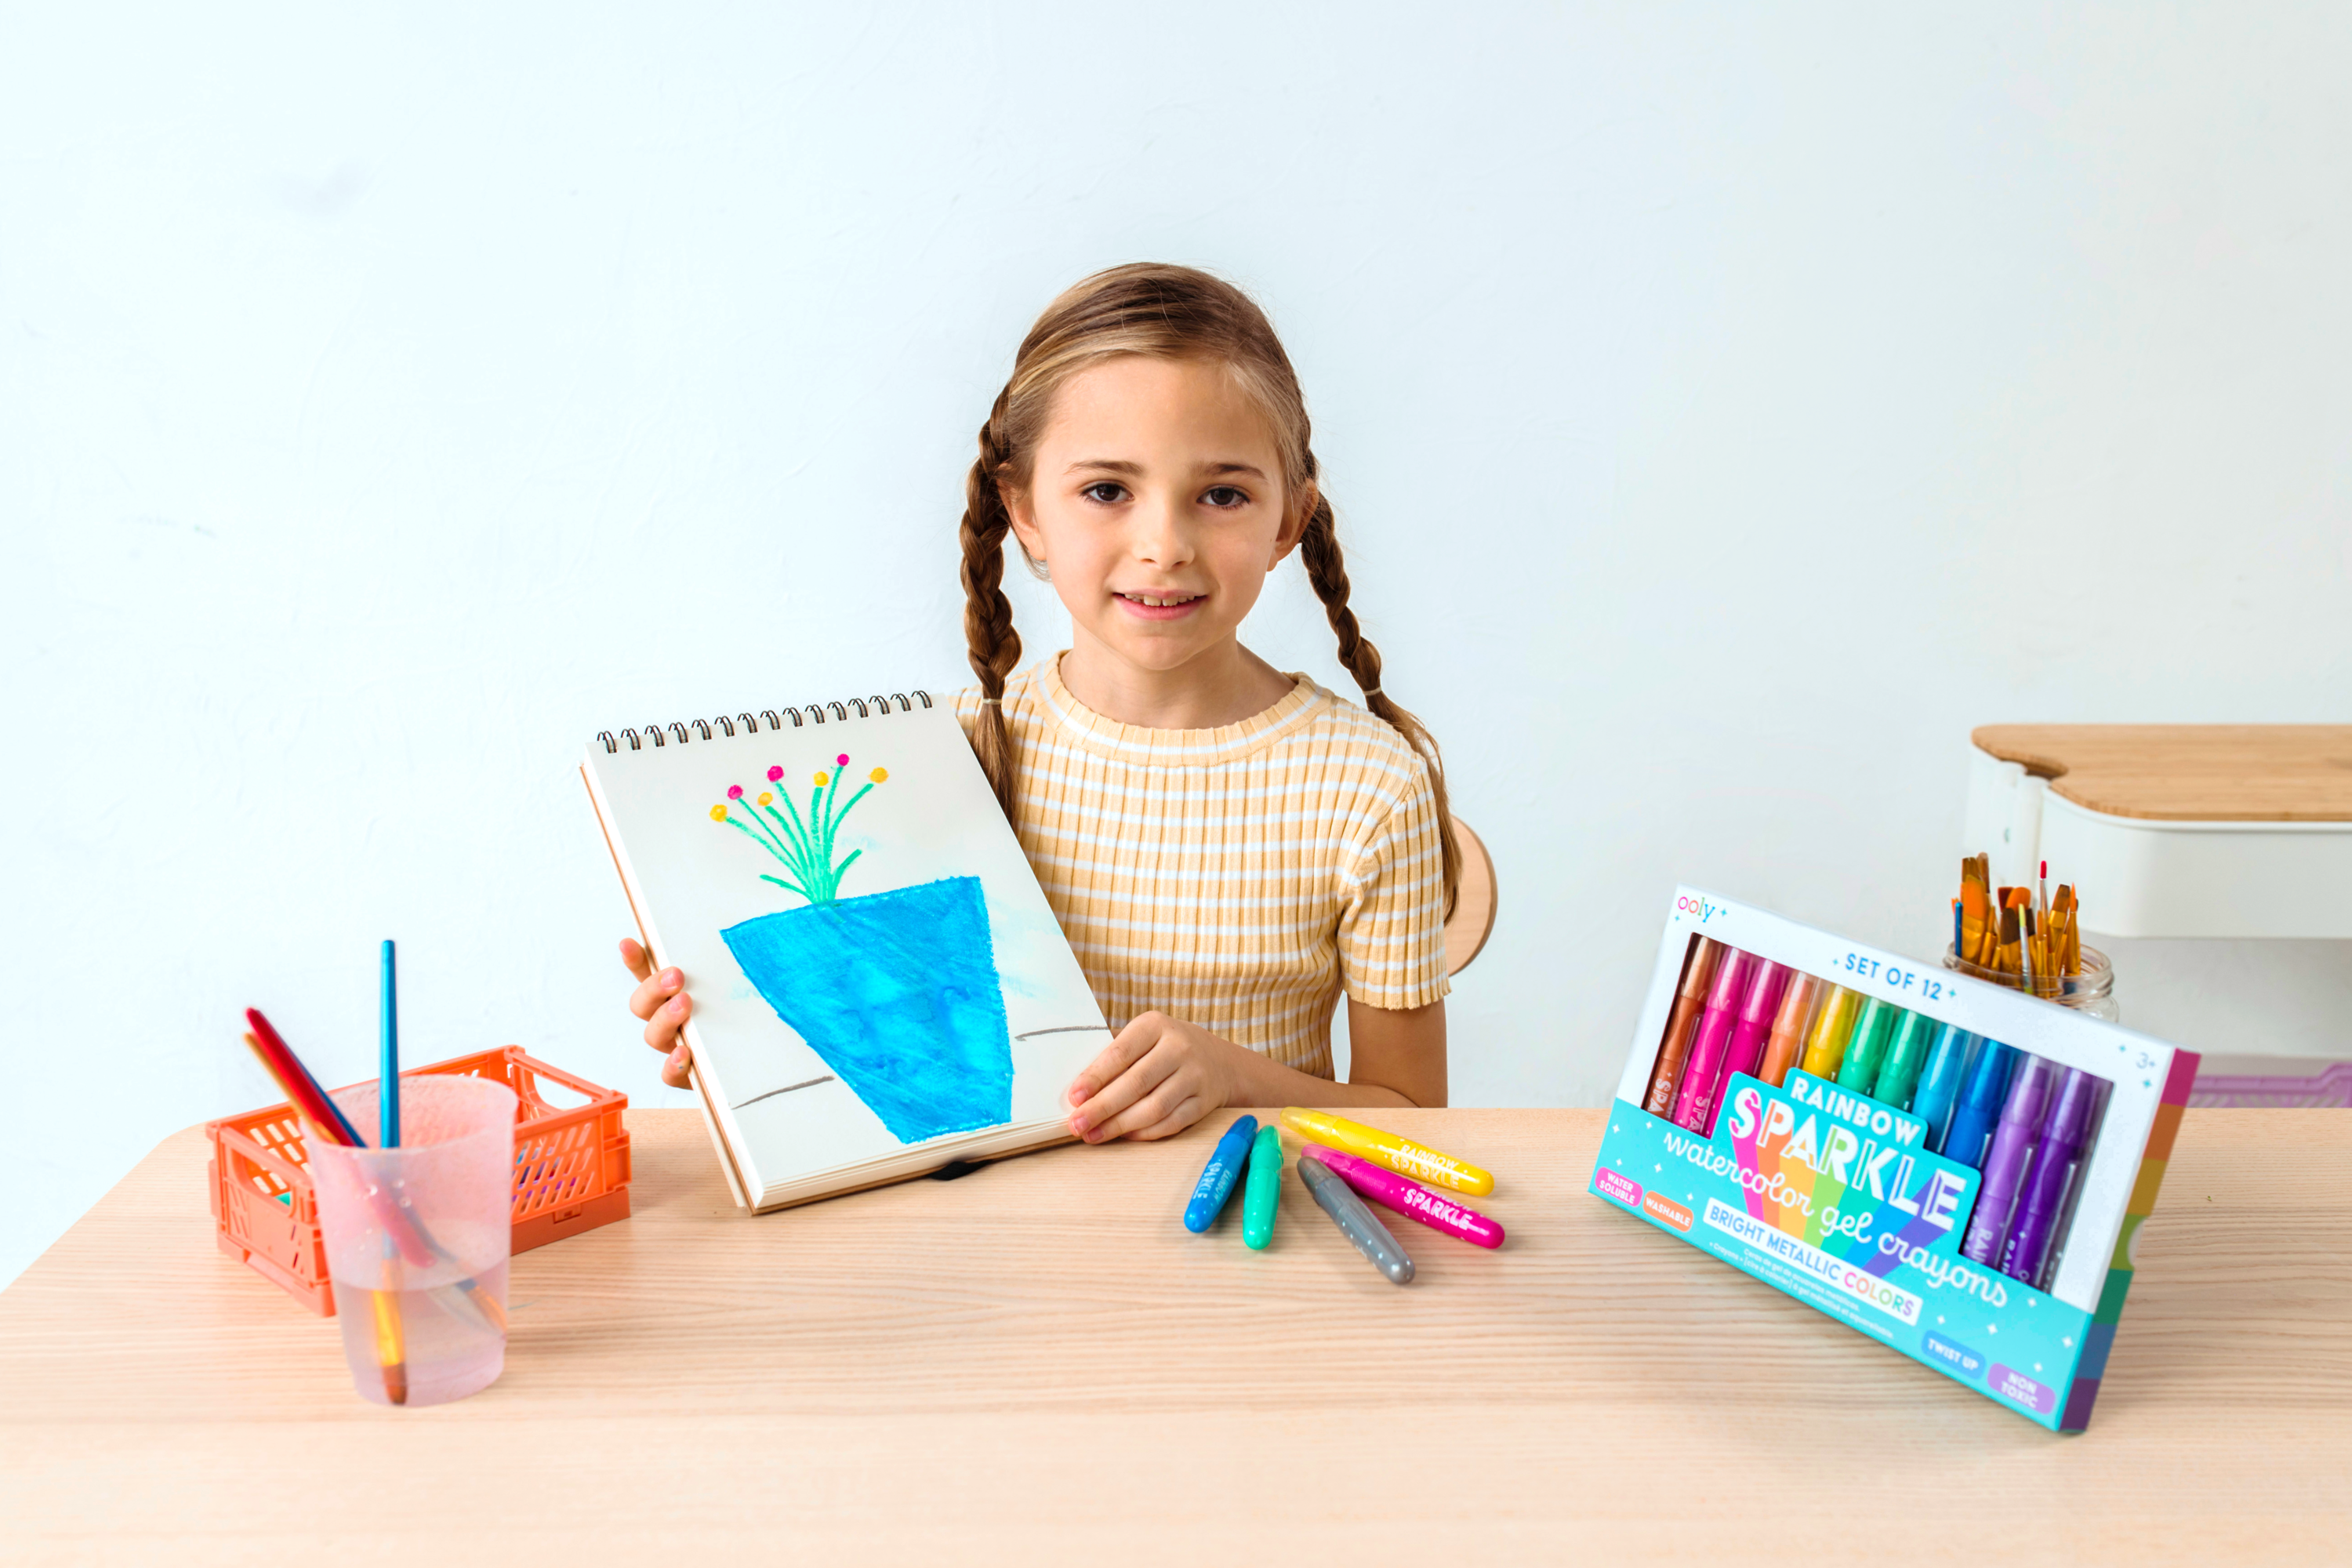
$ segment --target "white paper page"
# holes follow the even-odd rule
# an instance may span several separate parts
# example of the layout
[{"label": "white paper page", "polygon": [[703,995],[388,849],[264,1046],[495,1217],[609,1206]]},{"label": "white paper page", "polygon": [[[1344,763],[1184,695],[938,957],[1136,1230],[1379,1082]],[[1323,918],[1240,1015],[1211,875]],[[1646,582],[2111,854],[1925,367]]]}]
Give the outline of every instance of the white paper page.
[{"label": "white paper page", "polygon": [[[951,711],[944,706],[654,745],[589,746],[588,763],[656,951],[683,971],[697,1005],[693,1030],[703,1084],[720,1107],[752,1192],[958,1134],[930,1129],[942,1121],[967,1127],[1056,1120],[1069,1079],[1110,1039],[1097,1005]],[[824,1050],[781,1016],[761,984],[788,995],[787,1007],[832,1042]],[[997,1054],[1010,1048],[1010,1101],[1002,1100]],[[732,929],[751,953],[755,978],[722,933]],[[807,880],[820,908],[779,883]],[[982,903],[987,941],[976,941]]]}]

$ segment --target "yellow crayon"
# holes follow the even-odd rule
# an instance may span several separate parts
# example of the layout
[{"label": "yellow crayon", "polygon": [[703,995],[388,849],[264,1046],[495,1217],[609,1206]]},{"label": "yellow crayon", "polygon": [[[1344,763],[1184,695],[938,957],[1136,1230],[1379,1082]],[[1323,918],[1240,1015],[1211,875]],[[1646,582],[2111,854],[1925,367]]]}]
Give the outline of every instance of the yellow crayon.
[{"label": "yellow crayon", "polygon": [[1452,1157],[1378,1129],[1299,1107],[1286,1107],[1279,1115],[1283,1125],[1305,1138],[1373,1163],[1420,1182],[1476,1196],[1492,1193],[1495,1179],[1489,1173]]},{"label": "yellow crayon", "polygon": [[1801,1067],[1808,1074],[1825,1080],[1834,1079],[1839,1072],[1852,1031],[1862,1009],[1864,999],[1858,993],[1834,985],[1822,1002],[1807,1039]]}]

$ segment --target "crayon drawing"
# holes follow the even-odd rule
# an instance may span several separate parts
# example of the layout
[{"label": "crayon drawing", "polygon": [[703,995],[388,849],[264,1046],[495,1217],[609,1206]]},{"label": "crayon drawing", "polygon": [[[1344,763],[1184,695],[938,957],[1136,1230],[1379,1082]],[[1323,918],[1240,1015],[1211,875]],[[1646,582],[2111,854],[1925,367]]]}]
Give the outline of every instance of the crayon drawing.
[{"label": "crayon drawing", "polygon": [[838,799],[846,754],[815,774],[805,816],[781,785],[782,769],[769,769],[771,789],[746,805],[740,785],[709,815],[755,842],[789,874],[761,878],[803,899],[804,904],[726,927],[719,934],[763,999],[851,1089],[901,1144],[997,1125],[1011,1118],[1013,1079],[1011,1042],[981,879],[967,874],[844,900],[840,882],[862,850],[836,858],[837,831],[850,810],[889,774],[877,766],[847,802]]}]

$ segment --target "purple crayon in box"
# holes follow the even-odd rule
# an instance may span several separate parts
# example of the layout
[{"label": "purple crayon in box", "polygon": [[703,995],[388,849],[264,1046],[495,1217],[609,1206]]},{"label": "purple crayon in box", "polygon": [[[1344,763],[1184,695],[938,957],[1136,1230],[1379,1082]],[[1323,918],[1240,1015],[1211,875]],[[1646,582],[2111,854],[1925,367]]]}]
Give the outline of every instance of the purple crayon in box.
[{"label": "purple crayon in box", "polygon": [[[1685,887],[1675,893],[1590,1187],[1595,1197],[1833,1318],[2053,1431],[2081,1431],[2095,1402],[2133,1271],[2132,1243],[2153,1205],[2199,1059],[2194,1054],[2094,1017]],[[1916,1114],[1900,1074],[1886,1100],[1797,1070],[1774,1085],[1745,1069],[1746,1055],[1727,1050],[1711,1116],[1666,1117],[1643,1109],[1689,952],[1701,936],[1722,946],[1721,963],[1831,983],[1932,1022],[1973,1059],[1985,1056],[1982,1164],[1939,1152],[1933,1105]],[[1968,1064],[1946,1062],[1941,1082],[1960,1082]]]}]

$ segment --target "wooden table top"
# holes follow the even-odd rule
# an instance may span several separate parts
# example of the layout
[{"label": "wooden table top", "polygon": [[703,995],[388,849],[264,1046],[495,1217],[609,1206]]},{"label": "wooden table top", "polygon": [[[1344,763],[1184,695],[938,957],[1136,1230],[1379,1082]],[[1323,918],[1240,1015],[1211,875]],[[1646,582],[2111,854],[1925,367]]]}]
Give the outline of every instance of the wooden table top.
[{"label": "wooden table top", "polygon": [[1198,1563],[1250,1559],[1626,1562],[1688,1555],[1720,1561],[2341,1561],[2352,1489],[2352,1111],[2189,1111],[2089,1433],[2058,1437],[1586,1194],[1601,1110],[1454,1110],[1384,1113],[1382,1123],[1495,1170],[1507,1247],[1490,1255],[1398,1220],[1420,1277],[1401,1289],[1373,1272],[1288,1178],[1274,1247],[1250,1254],[1232,1214],[1206,1237],[1181,1231],[1180,1208],[1223,1116],[1170,1142],[1045,1151],[945,1184],[923,1180],[754,1219],[732,1208],[695,1112],[633,1110],[635,1217],[517,1258],[509,1359],[499,1384],[449,1406],[392,1411],[352,1393],[335,1330],[214,1249],[194,1131],[166,1140],[0,1299],[0,1558],[97,1562],[712,1562]]},{"label": "wooden table top", "polygon": [[2002,725],[1979,726],[1971,735],[1978,748],[2050,780],[2050,791],[2089,810],[2151,821],[2352,822],[2352,725]]}]

